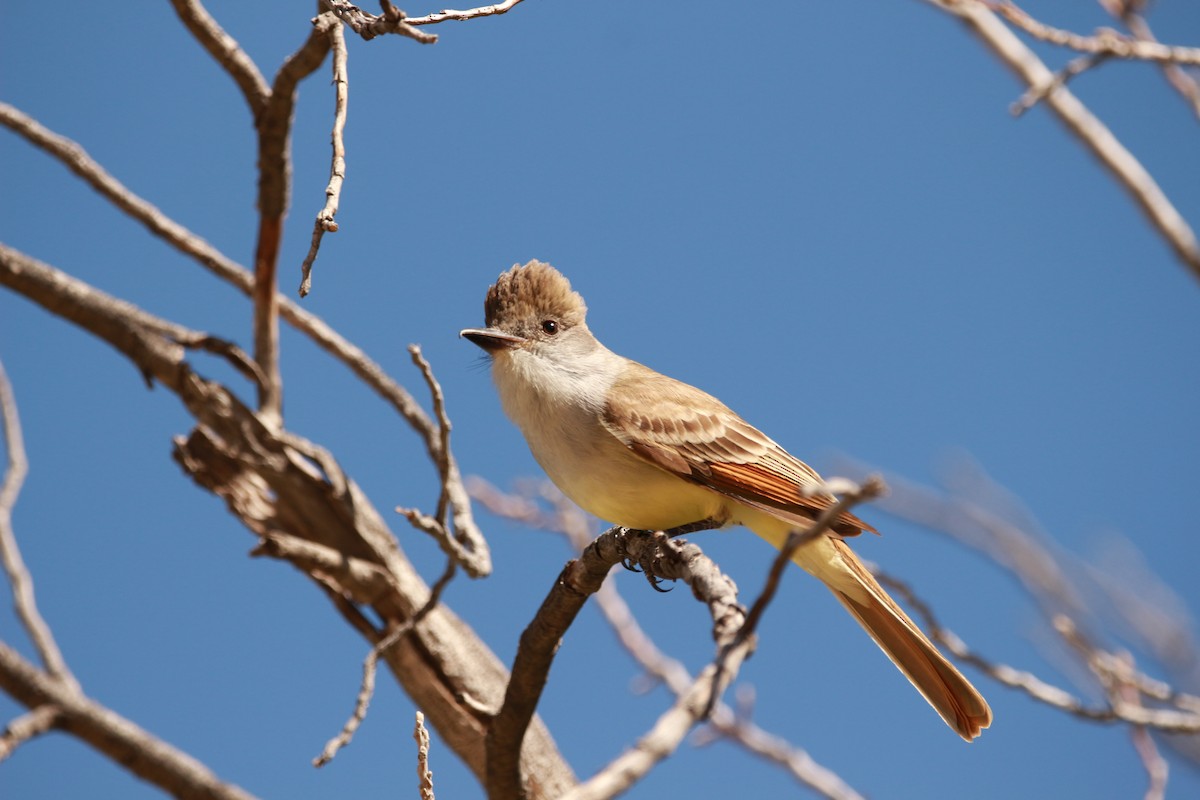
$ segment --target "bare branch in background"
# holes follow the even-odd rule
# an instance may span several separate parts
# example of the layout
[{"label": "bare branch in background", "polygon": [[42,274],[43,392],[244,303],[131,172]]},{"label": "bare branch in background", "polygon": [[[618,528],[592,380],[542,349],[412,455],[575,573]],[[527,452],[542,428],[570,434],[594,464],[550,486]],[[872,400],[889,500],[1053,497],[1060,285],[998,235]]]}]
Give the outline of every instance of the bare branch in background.
[{"label": "bare branch in background", "polygon": [[1074,59],[1056,73],[1052,82],[1048,84],[1030,88],[1016,101],[1010,105],[1010,113],[1015,117],[1019,117],[1034,107],[1052,92],[1061,87],[1065,87],[1075,77],[1102,64],[1109,56],[1102,55],[1087,55]]},{"label": "bare branch in background", "polygon": [[[1101,5],[1115,17],[1121,20],[1136,39],[1146,42],[1158,42],[1144,16],[1140,13],[1145,4],[1144,0],[1101,0]],[[1162,70],[1169,84],[1188,102],[1196,116],[1200,118],[1200,81],[1176,63],[1162,63]]]},{"label": "bare branch in background", "polygon": [[[49,130],[15,108],[0,102],[0,123],[60,161],[116,206],[164,240],[249,296],[253,290],[253,277],[249,271],[229,259],[200,237],[173,221],[153,205],[136,195],[97,164],[80,145]],[[472,542],[483,542],[482,533],[474,521],[469,500],[453,453],[443,451],[441,430],[406,390],[392,379],[377,362],[326,324],[321,318],[302,308],[289,298],[277,293],[276,298],[283,318],[314,341],[320,347],[345,365],[397,411],[424,441],[427,453],[436,465],[446,461],[447,495],[456,531]],[[489,560],[485,569],[479,571],[463,565],[473,577],[491,572]],[[475,553],[486,552],[485,548],[475,547]],[[256,381],[265,380],[259,372]]]},{"label": "bare branch in background", "polygon": [[[1200,246],[1192,229],[1143,166],[1087,107],[1061,85],[1047,93],[1043,101],[1059,118],[1067,128],[1105,167],[1130,195],[1194,277],[1200,281]],[[1056,77],[1045,65],[990,9],[984,0],[925,0],[931,5],[964,21],[970,30],[1024,82],[1035,90],[1056,85]]]},{"label": "bare branch in background", "polygon": [[[974,651],[956,634],[942,625],[927,603],[917,596],[906,582],[873,569],[880,583],[892,590],[911,606],[927,628],[930,636],[959,659],[973,665],[1003,685],[1023,691],[1033,699],[1086,721],[1109,723],[1120,721],[1137,726],[1148,726],[1165,732],[1184,733],[1200,732],[1200,714],[1172,709],[1148,709],[1126,702],[1114,703],[1102,708],[1092,707],[1065,690],[1047,683],[1032,673],[984,657]],[[1070,630],[1074,626],[1064,614],[1056,619],[1060,634]]]},{"label": "bare branch in background", "polygon": [[1155,41],[1127,37],[1111,29],[1100,29],[1090,36],[1084,36],[1047,25],[1033,18],[1010,0],[990,1],[985,5],[1036,39],[1085,53],[1123,59],[1133,59],[1180,65],[1200,65],[1200,48],[1163,45]]},{"label": "bare branch in background", "polygon": [[348,89],[348,55],[342,25],[333,25],[329,32],[332,55],[333,82],[335,89],[335,113],[331,137],[332,149],[330,179],[325,190],[326,203],[316,216],[310,249],[301,266],[302,278],[299,290],[300,297],[306,297],[311,288],[311,271],[325,232],[335,232],[339,229],[335,219],[338,209],[342,185],[345,177],[345,155],[344,132],[347,115]]},{"label": "bare branch in background", "polygon": [[[16,651],[0,641],[0,688],[31,711],[11,723],[0,738],[0,760],[22,743],[55,727],[66,729],[87,744],[145,780],[174,795],[217,800],[252,800],[241,788],[223,782],[199,762],[85,696],[59,650],[50,629],[36,608],[31,577],[20,555],[12,525],[12,510],[28,467],[15,402],[7,376],[0,365],[0,405],[9,464],[0,493],[0,554],[13,590],[15,607],[44,665],[44,672],[28,662]],[[11,253],[0,245],[0,258]]]}]

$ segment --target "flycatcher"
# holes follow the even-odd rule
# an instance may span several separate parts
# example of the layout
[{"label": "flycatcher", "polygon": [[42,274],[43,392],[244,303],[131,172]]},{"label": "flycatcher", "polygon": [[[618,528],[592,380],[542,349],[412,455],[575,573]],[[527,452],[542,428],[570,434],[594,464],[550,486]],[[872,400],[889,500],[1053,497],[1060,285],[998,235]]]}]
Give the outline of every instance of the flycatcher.
[{"label": "flycatcher", "polygon": [[[822,482],[817,473],[709,394],[614,353],[598,342],[585,324],[586,306],[565,277],[548,264],[532,261],[503,273],[487,293],[485,308],[486,329],[463,329],[461,334],[491,355],[493,377],[505,412],[519,426],[533,454],[553,482],[580,507],[603,520],[632,529],[668,530],[711,519],[714,527],[741,524],[780,549],[793,529],[803,529],[836,500],[829,494],[805,491]],[[841,538],[874,529],[850,513],[843,513],[828,533],[799,548],[793,561],[823,582],[940,715],[968,742],[992,723],[988,703],[888,595]]]}]

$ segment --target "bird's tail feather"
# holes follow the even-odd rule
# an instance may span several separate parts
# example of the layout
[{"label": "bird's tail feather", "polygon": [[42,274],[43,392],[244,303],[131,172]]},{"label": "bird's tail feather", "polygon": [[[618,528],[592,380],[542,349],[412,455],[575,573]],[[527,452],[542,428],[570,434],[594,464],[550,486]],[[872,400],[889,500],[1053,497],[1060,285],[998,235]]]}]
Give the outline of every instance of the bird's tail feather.
[{"label": "bird's tail feather", "polygon": [[[919,628],[891,598],[849,548],[839,538],[821,537],[816,541],[801,547],[792,560],[822,581],[950,727],[969,742],[992,723],[992,714],[987,702],[973,686],[938,650]],[[775,536],[763,536],[774,544]]]}]

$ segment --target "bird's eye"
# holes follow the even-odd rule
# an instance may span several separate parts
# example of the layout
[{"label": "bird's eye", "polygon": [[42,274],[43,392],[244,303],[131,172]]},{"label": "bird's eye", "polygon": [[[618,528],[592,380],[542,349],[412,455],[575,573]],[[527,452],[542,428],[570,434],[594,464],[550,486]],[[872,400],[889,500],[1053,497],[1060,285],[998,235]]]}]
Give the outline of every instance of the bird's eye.
[{"label": "bird's eye", "polygon": [[559,330],[559,324],[554,320],[548,319],[541,322],[541,328],[547,335],[555,335]]}]

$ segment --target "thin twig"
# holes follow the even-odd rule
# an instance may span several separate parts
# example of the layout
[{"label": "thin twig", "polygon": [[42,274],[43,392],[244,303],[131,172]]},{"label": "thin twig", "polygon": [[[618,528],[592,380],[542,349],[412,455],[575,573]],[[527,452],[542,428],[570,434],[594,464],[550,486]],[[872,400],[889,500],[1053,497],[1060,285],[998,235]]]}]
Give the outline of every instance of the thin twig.
[{"label": "thin twig", "polygon": [[419,795],[420,800],[435,800],[433,785],[433,776],[429,766],[429,759],[430,739],[428,731],[424,724],[424,714],[417,710],[415,717],[414,738],[418,745],[417,764]]},{"label": "thin twig", "polygon": [[[524,787],[518,759],[524,735],[545,686],[548,673],[561,639],[590,595],[599,589],[612,567],[618,563],[636,563],[664,580],[685,580],[697,598],[706,603],[713,621],[714,636],[722,647],[730,642],[744,620],[744,610],[736,603],[736,586],[695,546],[660,533],[612,528],[595,539],[578,558],[567,563],[534,617],[522,633],[502,707],[492,720],[487,739],[487,790],[490,797],[523,797]],[[729,670],[723,674],[712,666],[703,672],[686,695],[661,717],[657,726],[634,748],[595,778],[604,782],[618,773],[628,776],[648,768],[670,753],[702,713],[710,695],[719,694],[753,644],[749,641],[729,655]],[[589,788],[582,797],[593,797]]]},{"label": "thin twig", "polygon": [[254,263],[253,316],[254,354],[265,380],[258,397],[258,410],[264,424],[277,430],[282,428],[282,377],[279,361],[279,347],[277,273],[284,221],[290,197],[290,140],[297,85],[319,67],[330,47],[329,29],[339,24],[332,15],[324,14],[317,18],[305,42],[284,61],[276,75],[262,113],[255,119],[258,138],[258,204],[259,219]]},{"label": "thin twig", "polygon": [[[1141,726],[1131,726],[1130,731],[1131,744],[1146,772],[1148,784],[1143,800],[1164,800],[1169,776],[1169,765],[1160,752],[1148,728]],[[1122,702],[1141,705],[1141,700],[1137,687],[1133,682],[1124,680],[1125,676],[1137,673],[1131,653],[1123,653],[1119,659],[1121,675],[1113,675],[1111,696],[1118,699]]]},{"label": "thin twig", "polygon": [[1029,34],[1039,40],[1089,54],[1194,66],[1200,65],[1200,48],[1163,45],[1157,42],[1132,39],[1110,29],[1101,29],[1091,36],[1084,36],[1047,25],[1033,18],[1009,0],[987,0],[986,6]]},{"label": "thin twig", "polygon": [[[446,410],[444,394],[440,385],[433,374],[431,364],[424,358],[420,345],[412,344],[407,347],[413,362],[419,369],[430,391],[435,417],[438,422],[442,454],[450,452],[450,435],[452,426]],[[447,489],[449,481],[449,465],[443,458],[438,464],[442,487],[438,502],[436,515],[440,523],[446,526],[449,499]]]},{"label": "thin twig", "polygon": [[1159,751],[1153,738],[1145,727],[1136,726],[1131,729],[1131,736],[1134,747],[1147,773],[1148,784],[1143,800],[1164,800],[1169,776],[1169,764]]},{"label": "thin twig", "polygon": [[189,349],[207,352],[224,358],[231,366],[245,377],[261,387],[265,379],[257,363],[236,344],[228,340],[205,333],[193,336],[183,336],[173,339],[179,344]]},{"label": "thin twig", "polygon": [[1010,105],[1010,113],[1015,117],[1020,117],[1035,106],[1052,92],[1059,88],[1064,87],[1073,79],[1084,72],[1098,66],[1108,58],[1107,54],[1088,54],[1072,60],[1065,67],[1055,74],[1052,81],[1045,85],[1030,88],[1016,101]]},{"label": "thin twig", "polygon": [[340,750],[349,744],[365,718],[374,692],[378,660],[404,636],[411,632],[437,605],[444,590],[456,573],[456,564],[451,560],[442,575],[432,587],[427,603],[408,620],[395,628],[377,642],[368,653],[363,662],[363,675],[353,712],[339,733],[328,742],[320,755],[313,760],[313,766],[319,768],[330,762]]},{"label": "thin twig", "polygon": [[0,734],[0,762],[8,758],[20,745],[54,729],[64,717],[58,705],[44,704],[34,708],[11,721]]},{"label": "thin twig", "polygon": [[302,278],[298,294],[305,298],[311,289],[311,273],[324,233],[338,231],[338,225],[335,220],[338,210],[346,166],[345,159],[344,131],[347,117],[348,87],[348,55],[342,25],[333,25],[329,32],[332,56],[333,83],[335,87],[335,113],[331,136],[332,152],[330,178],[325,191],[326,203],[316,216],[310,248],[301,266]]},{"label": "thin twig", "polygon": [[875,499],[886,494],[887,486],[879,475],[871,475],[858,487],[846,481],[838,481],[837,488],[843,495],[839,500],[822,511],[808,528],[793,530],[773,561],[763,588],[748,612],[746,622],[738,635],[738,642],[753,635],[764,612],[775,596],[784,570],[800,548],[820,536],[827,535],[831,527],[843,513],[847,513],[860,503]]},{"label": "thin twig", "polygon": [[[1060,87],[1047,96],[1044,102],[1066,126],[1099,160],[1134,200],[1192,275],[1200,281],[1200,246],[1192,229],[1166,196],[1150,174],[1099,119],[1067,89]],[[962,20],[1026,85],[1033,87],[1048,85],[1055,77],[1041,60],[980,0],[925,0],[931,5]]]},{"label": "thin twig", "polygon": [[1047,683],[1031,673],[986,658],[971,650],[963,640],[950,630],[942,626],[927,603],[917,596],[907,583],[877,570],[873,571],[878,581],[901,597],[923,621],[931,639],[941,644],[958,659],[974,665],[1003,685],[1021,690],[1033,699],[1082,719],[1104,723],[1121,722],[1151,727],[1165,732],[1184,733],[1200,733],[1200,714],[1172,709],[1147,709],[1137,704],[1119,701],[1103,708],[1090,707],[1067,691]]},{"label": "thin twig", "polygon": [[[1143,3],[1128,0],[1102,0],[1101,5],[1123,22],[1136,39],[1148,42],[1158,42],[1144,16],[1138,12]],[[1177,63],[1162,63],[1162,70],[1170,85],[1188,102],[1196,116],[1200,118],[1200,81]]]},{"label": "thin twig", "polygon": [[381,35],[393,34],[407,37],[423,44],[431,44],[437,42],[437,36],[420,31],[410,25],[405,13],[387,0],[380,0],[382,11],[381,15],[373,15],[363,11],[346,0],[321,0],[322,4],[336,15],[338,19],[367,41]]},{"label": "thin twig", "polygon": [[15,609],[48,674],[73,691],[80,691],[79,685],[66,663],[50,628],[41,615],[37,607],[32,576],[23,561],[12,524],[12,514],[28,470],[28,464],[15,396],[2,363],[0,363],[0,409],[8,458],[8,463],[3,483],[0,487],[0,557],[12,588]]},{"label": "thin twig", "polygon": [[720,664],[714,662],[703,668],[691,685],[636,743],[589,779],[564,794],[560,800],[607,800],[627,790],[640,780],[656,765],[675,751],[684,738],[697,722],[705,717],[714,697],[720,696],[739,670],[742,662],[753,649],[753,639],[744,639],[731,643],[723,651]]},{"label": "thin twig", "polygon": [[522,0],[504,0],[504,2],[461,11],[457,10],[447,9],[420,17],[409,17],[405,20],[407,24],[415,26],[434,24],[452,20],[457,21],[463,21],[488,16],[504,14],[520,3]]},{"label": "thin twig", "polygon": [[[830,800],[861,800],[861,796],[835,773],[814,761],[808,753],[783,739],[767,732],[748,720],[739,718],[728,705],[718,702],[709,720],[709,727],[718,734],[788,771],[795,780]],[[663,683],[679,698],[683,695],[693,680],[684,665],[661,652],[639,625],[613,582],[607,580],[596,596],[597,605],[624,648],[645,671]]]},{"label": "thin twig", "polygon": [[436,512],[432,517],[412,508],[396,508],[413,526],[431,535],[443,551],[474,577],[489,574],[491,569],[490,552],[486,540],[468,517],[464,519],[459,511],[464,507],[469,508],[470,498],[463,485],[455,464],[450,457],[450,435],[452,426],[445,405],[444,393],[419,345],[413,344],[407,347],[413,362],[420,371],[430,391],[434,414],[438,424],[438,443],[437,454],[432,456],[439,473],[440,489]]}]

